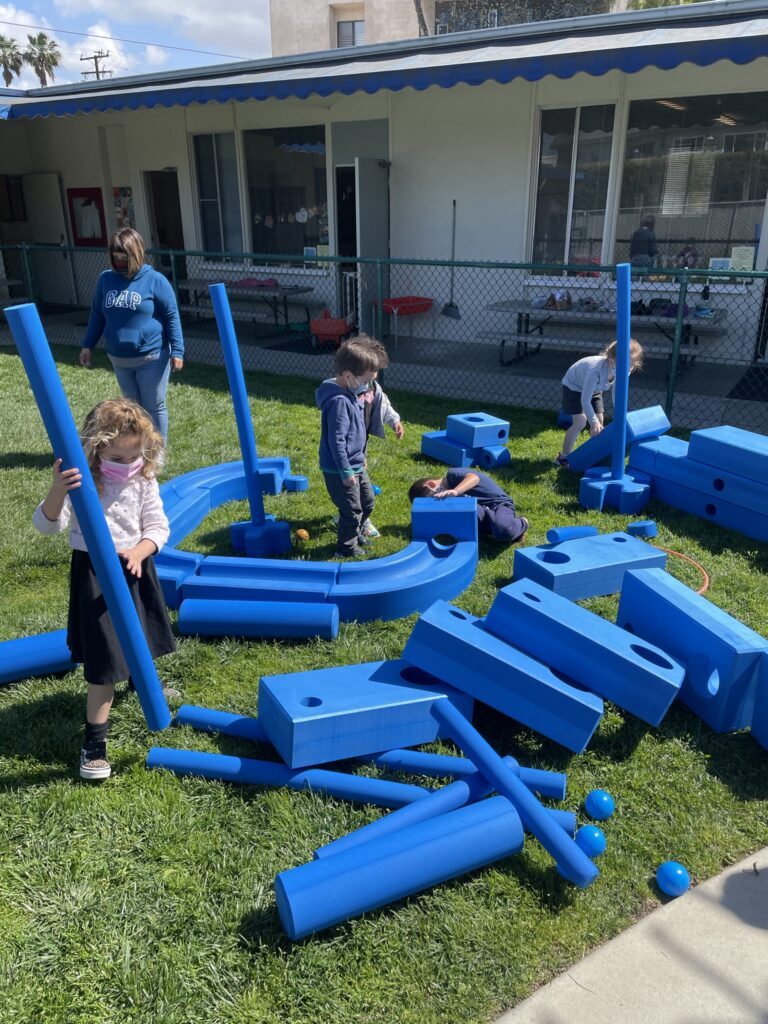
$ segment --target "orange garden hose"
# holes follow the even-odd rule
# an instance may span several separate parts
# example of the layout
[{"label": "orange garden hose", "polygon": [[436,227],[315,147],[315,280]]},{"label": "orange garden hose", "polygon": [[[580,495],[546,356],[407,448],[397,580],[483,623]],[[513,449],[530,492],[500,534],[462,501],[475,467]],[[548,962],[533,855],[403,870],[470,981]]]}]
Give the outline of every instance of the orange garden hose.
[{"label": "orange garden hose", "polygon": [[707,572],[702,565],[692,558],[680,552],[667,548],[657,544],[653,546],[671,555],[673,555],[693,565],[701,574],[702,584],[696,593],[702,595],[708,590],[710,583],[710,578]]}]

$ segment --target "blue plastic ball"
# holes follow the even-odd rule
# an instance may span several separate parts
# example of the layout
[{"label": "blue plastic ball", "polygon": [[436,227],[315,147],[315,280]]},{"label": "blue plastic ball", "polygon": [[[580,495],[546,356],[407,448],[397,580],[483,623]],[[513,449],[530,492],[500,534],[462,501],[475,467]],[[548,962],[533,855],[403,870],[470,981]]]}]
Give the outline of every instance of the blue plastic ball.
[{"label": "blue plastic ball", "polygon": [[372,485],[373,494],[377,496],[381,494],[381,487],[377,485]]},{"label": "blue plastic ball", "polygon": [[585,807],[586,811],[592,819],[601,821],[610,818],[613,814],[615,810],[615,803],[611,794],[604,790],[597,789],[590,792],[587,796],[585,802]]},{"label": "blue plastic ball", "polygon": [[656,881],[659,888],[663,893],[671,897],[678,897],[685,893],[690,887],[690,877],[686,868],[677,861],[665,861],[658,868],[656,874]]},{"label": "blue plastic ball", "polygon": [[601,855],[605,852],[607,844],[605,835],[601,829],[593,825],[585,825],[578,829],[575,835],[575,841],[578,846],[587,856],[593,859]]}]

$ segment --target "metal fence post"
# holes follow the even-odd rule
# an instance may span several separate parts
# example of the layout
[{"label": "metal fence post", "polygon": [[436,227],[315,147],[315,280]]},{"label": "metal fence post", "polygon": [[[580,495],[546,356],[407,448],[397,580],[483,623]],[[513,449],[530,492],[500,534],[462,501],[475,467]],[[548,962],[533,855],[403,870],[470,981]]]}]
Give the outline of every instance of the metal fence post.
[{"label": "metal fence post", "polygon": [[171,248],[170,252],[171,270],[172,286],[178,302],[178,283],[177,278],[176,255],[176,251]]},{"label": "metal fence post", "polygon": [[21,248],[22,262],[28,299],[29,302],[35,302],[34,286],[32,269],[29,254],[29,243],[21,242]]},{"label": "metal fence post", "polygon": [[377,258],[376,265],[376,280],[377,302],[376,306],[377,310],[377,336],[379,340],[383,340],[383,271],[381,258]]},{"label": "metal fence post", "polygon": [[666,414],[671,419],[672,409],[677,377],[677,373],[685,312],[685,308],[688,286],[688,271],[684,268],[681,272],[675,330],[669,366],[665,407]]}]

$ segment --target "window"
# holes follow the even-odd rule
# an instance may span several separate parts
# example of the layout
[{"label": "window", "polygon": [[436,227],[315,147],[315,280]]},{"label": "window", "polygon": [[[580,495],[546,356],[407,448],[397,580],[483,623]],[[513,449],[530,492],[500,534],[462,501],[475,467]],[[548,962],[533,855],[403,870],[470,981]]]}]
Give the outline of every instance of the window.
[{"label": "window", "polygon": [[337,47],[342,48],[354,46],[363,45],[365,41],[365,24],[364,20],[346,20],[337,22]]},{"label": "window", "polygon": [[656,252],[652,263],[664,266],[708,267],[710,259],[731,257],[733,247],[756,247],[768,186],[768,92],[637,101],[630,104],[614,259],[634,259],[632,240],[643,221],[651,222]]},{"label": "window", "polygon": [[6,222],[23,221],[27,219],[23,193],[22,180],[20,176],[0,175],[0,221]]},{"label": "window", "polygon": [[492,28],[498,28],[498,9],[489,9],[487,17],[487,27]]},{"label": "window", "polygon": [[614,105],[603,105],[542,111],[533,247],[533,261],[543,263],[600,263],[613,132]]},{"label": "window", "polygon": [[438,21],[436,24],[436,35],[448,34],[450,30],[448,22],[444,21]]},{"label": "window", "polygon": [[321,126],[251,130],[243,133],[251,226],[252,247],[254,252],[301,256],[305,247],[328,246],[328,218],[327,203],[325,127]]},{"label": "window", "polygon": [[203,248],[209,253],[243,252],[243,244],[234,133],[220,133],[193,136]]}]

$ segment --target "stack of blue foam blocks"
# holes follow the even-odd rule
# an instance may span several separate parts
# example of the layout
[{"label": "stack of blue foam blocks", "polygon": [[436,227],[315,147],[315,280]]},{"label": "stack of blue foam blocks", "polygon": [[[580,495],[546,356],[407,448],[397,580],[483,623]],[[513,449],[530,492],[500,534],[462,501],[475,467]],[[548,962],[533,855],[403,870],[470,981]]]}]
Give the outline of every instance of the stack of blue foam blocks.
[{"label": "stack of blue foam blocks", "polygon": [[421,448],[422,454],[453,467],[466,468],[476,466],[485,470],[499,468],[512,463],[507,444],[510,426],[508,422],[482,412],[448,415],[445,430],[426,432],[422,435]]}]

